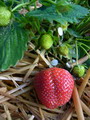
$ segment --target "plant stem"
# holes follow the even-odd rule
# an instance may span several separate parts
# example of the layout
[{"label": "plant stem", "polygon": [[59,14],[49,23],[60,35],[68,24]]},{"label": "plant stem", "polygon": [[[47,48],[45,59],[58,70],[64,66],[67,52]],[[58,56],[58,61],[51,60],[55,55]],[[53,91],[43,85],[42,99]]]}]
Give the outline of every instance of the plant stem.
[{"label": "plant stem", "polygon": [[[89,57],[88,56],[87,54],[85,57],[84,55],[84,57],[79,59],[78,62],[78,64],[82,64],[86,61],[87,61]],[[72,67],[76,65],[76,62],[69,65],[73,66]],[[90,52],[88,53],[89,55],[90,53]]]},{"label": "plant stem", "polygon": [[26,2],[28,3],[23,3],[18,5],[12,9],[12,13],[13,12],[17,9],[19,8],[27,5],[31,3]]},{"label": "plant stem", "polygon": [[90,42],[89,40],[85,39],[76,39],[79,41],[83,41]]},{"label": "plant stem", "polygon": [[76,41],[76,63],[78,66],[78,51],[77,40]]},{"label": "plant stem", "polygon": [[55,5],[57,4],[51,0],[45,0],[48,2]]},{"label": "plant stem", "polygon": [[89,46],[85,44],[80,42],[80,45],[82,45],[86,47],[90,50],[90,47]]},{"label": "plant stem", "polygon": [[85,51],[88,56],[89,59],[90,57],[89,53],[85,50],[85,48],[80,45],[81,48]]},{"label": "plant stem", "polygon": [[75,0],[75,2],[77,5],[80,1],[79,0]]}]

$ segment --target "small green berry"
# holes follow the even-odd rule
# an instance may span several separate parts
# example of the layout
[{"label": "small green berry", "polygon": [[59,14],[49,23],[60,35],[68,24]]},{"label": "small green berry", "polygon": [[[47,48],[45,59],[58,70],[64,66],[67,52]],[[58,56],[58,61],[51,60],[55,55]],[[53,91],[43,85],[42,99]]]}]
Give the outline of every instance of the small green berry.
[{"label": "small green berry", "polygon": [[80,65],[75,65],[77,66],[74,66],[73,70],[73,74],[79,77],[80,77],[84,76],[85,70],[84,66]]},{"label": "small green berry", "polygon": [[68,45],[63,44],[65,45],[60,45],[62,46],[58,47],[58,51],[61,55],[66,56],[68,55],[69,51],[68,47],[66,46]]},{"label": "small green berry", "polygon": [[6,7],[0,6],[0,26],[4,26],[8,25],[10,21],[11,13]]},{"label": "small green berry", "polygon": [[46,34],[42,35],[42,36],[39,42],[41,47],[47,50],[48,49],[53,45],[53,41],[51,36],[49,34]]}]

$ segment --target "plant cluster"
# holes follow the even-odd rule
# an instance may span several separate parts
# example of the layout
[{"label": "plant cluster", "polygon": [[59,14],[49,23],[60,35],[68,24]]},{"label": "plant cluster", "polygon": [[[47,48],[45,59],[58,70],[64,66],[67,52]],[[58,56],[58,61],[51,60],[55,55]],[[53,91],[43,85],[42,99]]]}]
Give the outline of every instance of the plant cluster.
[{"label": "plant cluster", "polygon": [[[90,49],[90,12],[89,14],[90,9],[90,5],[89,0],[81,0],[83,1],[77,0],[38,0],[40,1],[34,0],[1,0],[0,3],[0,71],[3,71],[7,69],[12,66],[16,65],[17,61],[21,59],[23,57],[24,53],[27,49],[30,41],[36,46],[36,49],[45,49],[47,54],[52,56],[52,55],[59,60],[65,60],[65,64],[69,61],[72,64],[75,59],[79,70],[79,66],[78,60],[86,55],[88,55],[88,59],[90,57],[89,53]],[[90,61],[89,59],[84,63],[86,67],[90,66]],[[79,77],[83,76],[83,74],[81,75],[80,73]]]}]

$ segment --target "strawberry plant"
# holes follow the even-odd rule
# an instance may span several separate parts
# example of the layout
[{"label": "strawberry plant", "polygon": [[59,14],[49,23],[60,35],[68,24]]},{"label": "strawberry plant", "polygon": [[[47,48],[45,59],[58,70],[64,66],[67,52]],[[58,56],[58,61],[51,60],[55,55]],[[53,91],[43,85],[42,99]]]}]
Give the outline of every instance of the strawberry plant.
[{"label": "strawberry plant", "polygon": [[[51,48],[47,52],[49,55],[49,52],[55,53],[55,49],[58,45],[59,44],[63,44],[61,43],[65,42],[69,44],[69,46],[74,46],[76,40],[78,40],[78,45],[86,52],[83,53],[87,53],[88,48],[89,49],[89,46],[85,43],[81,42],[77,39],[82,39],[83,36],[82,35],[82,31],[79,33],[78,32],[82,23],[80,22],[89,12],[88,8],[86,8],[82,5],[77,4],[76,5],[74,1],[66,0],[60,0],[56,1],[52,0],[39,0],[39,6],[38,8],[36,4],[36,0],[12,0],[14,1],[8,0],[1,0],[0,3],[0,52],[0,71],[3,71],[9,68],[10,66],[14,66],[23,56],[25,51],[26,51],[28,43],[31,41],[35,44],[36,48],[38,47],[38,41],[41,35],[42,36],[44,34],[50,34],[52,37],[52,39],[49,45],[43,47],[46,49]],[[58,37],[58,33],[57,31],[58,27],[62,27],[65,32],[64,38]],[[75,27],[76,33],[73,30],[75,23],[77,25],[76,29]],[[70,54],[70,56],[69,54],[70,59],[74,56]],[[84,50],[84,46],[85,48],[86,46],[87,50]],[[69,28],[69,25],[73,26]],[[56,53],[56,56],[58,56],[58,53]],[[80,34],[76,36],[76,34],[77,34]],[[81,38],[78,36],[81,36]],[[71,39],[69,38],[72,38],[72,41]],[[73,36],[73,38],[71,37],[72,36]],[[75,49],[71,50],[72,51]],[[71,29],[71,33],[70,31]],[[51,34],[50,32],[51,30]],[[53,43],[53,47],[52,45]]]},{"label": "strawberry plant", "polygon": [[1,105],[0,110],[0,118],[4,120],[5,119],[14,119],[27,120],[31,119],[40,120],[65,120],[70,119],[74,120],[78,119],[80,120],[89,119],[90,113],[90,79],[90,25],[90,4],[89,0],[0,0],[0,101]]}]

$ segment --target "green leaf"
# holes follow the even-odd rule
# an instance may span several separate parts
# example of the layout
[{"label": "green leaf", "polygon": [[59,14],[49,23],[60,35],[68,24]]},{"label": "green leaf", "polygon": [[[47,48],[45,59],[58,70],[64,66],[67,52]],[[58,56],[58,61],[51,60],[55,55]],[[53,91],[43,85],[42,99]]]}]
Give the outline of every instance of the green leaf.
[{"label": "green leaf", "polygon": [[90,66],[90,57],[85,63],[89,68]]},{"label": "green leaf", "polygon": [[57,0],[56,5],[57,3],[57,6],[65,5],[69,5],[71,1],[67,0]]},{"label": "green leaf", "polygon": [[28,32],[22,28],[21,28],[16,24],[12,24],[12,25],[5,27],[0,27],[0,71],[3,71],[7,69],[11,66],[14,66],[18,61],[19,60],[23,57],[24,51],[26,50],[27,46],[28,36]]},{"label": "green leaf", "polygon": [[74,22],[78,22],[78,19],[83,17],[88,14],[89,10],[88,9],[83,7],[79,5],[76,5],[72,3],[72,4],[60,6],[58,7],[54,5],[53,5],[49,7],[43,6],[40,8],[36,10],[31,11],[26,14],[27,17],[32,17],[32,16],[37,18],[41,20],[48,20],[49,22],[56,21],[62,24],[66,23],[67,22],[73,23]]},{"label": "green leaf", "polygon": [[39,0],[40,3],[46,6],[49,6],[53,4],[54,5],[63,5],[70,4],[68,3],[72,1],[69,0]]},{"label": "green leaf", "polygon": [[[80,5],[70,4],[71,5],[67,6],[68,9],[66,10],[68,11],[62,12],[62,14],[67,21],[71,23],[76,22],[78,22],[78,19],[82,18],[88,14],[89,12],[89,10],[88,9],[81,6]],[[66,7],[64,8],[66,9]]]},{"label": "green leaf", "polygon": [[47,20],[51,22],[56,21],[64,24],[64,23],[67,21],[63,19],[62,15],[58,14],[56,11],[55,6],[46,7],[44,6],[38,9],[27,13],[26,16],[29,17],[35,17],[41,20]]},{"label": "green leaf", "polygon": [[67,32],[72,36],[77,37],[81,38],[80,37],[82,36],[78,33],[80,32],[75,31],[74,29],[68,28]]},{"label": "green leaf", "polygon": [[88,14],[89,10],[88,9],[83,7],[79,5],[76,5],[72,3],[73,4],[65,5],[57,6],[53,5],[49,7],[43,6],[40,8],[36,10],[31,11],[26,14],[28,17],[33,17],[31,16],[35,17],[39,18],[37,19],[44,20],[42,19],[46,20],[51,21],[49,22],[56,21],[62,24],[64,24],[66,22],[71,22],[69,23],[78,22],[78,19],[83,17]]},{"label": "green leaf", "polygon": [[2,1],[0,1],[0,6],[5,6],[5,3]]},{"label": "green leaf", "polygon": [[80,32],[82,33],[80,34],[86,35],[84,34],[89,33],[90,29],[90,14],[87,15],[89,16],[87,16],[76,26],[75,27],[76,30]]}]

